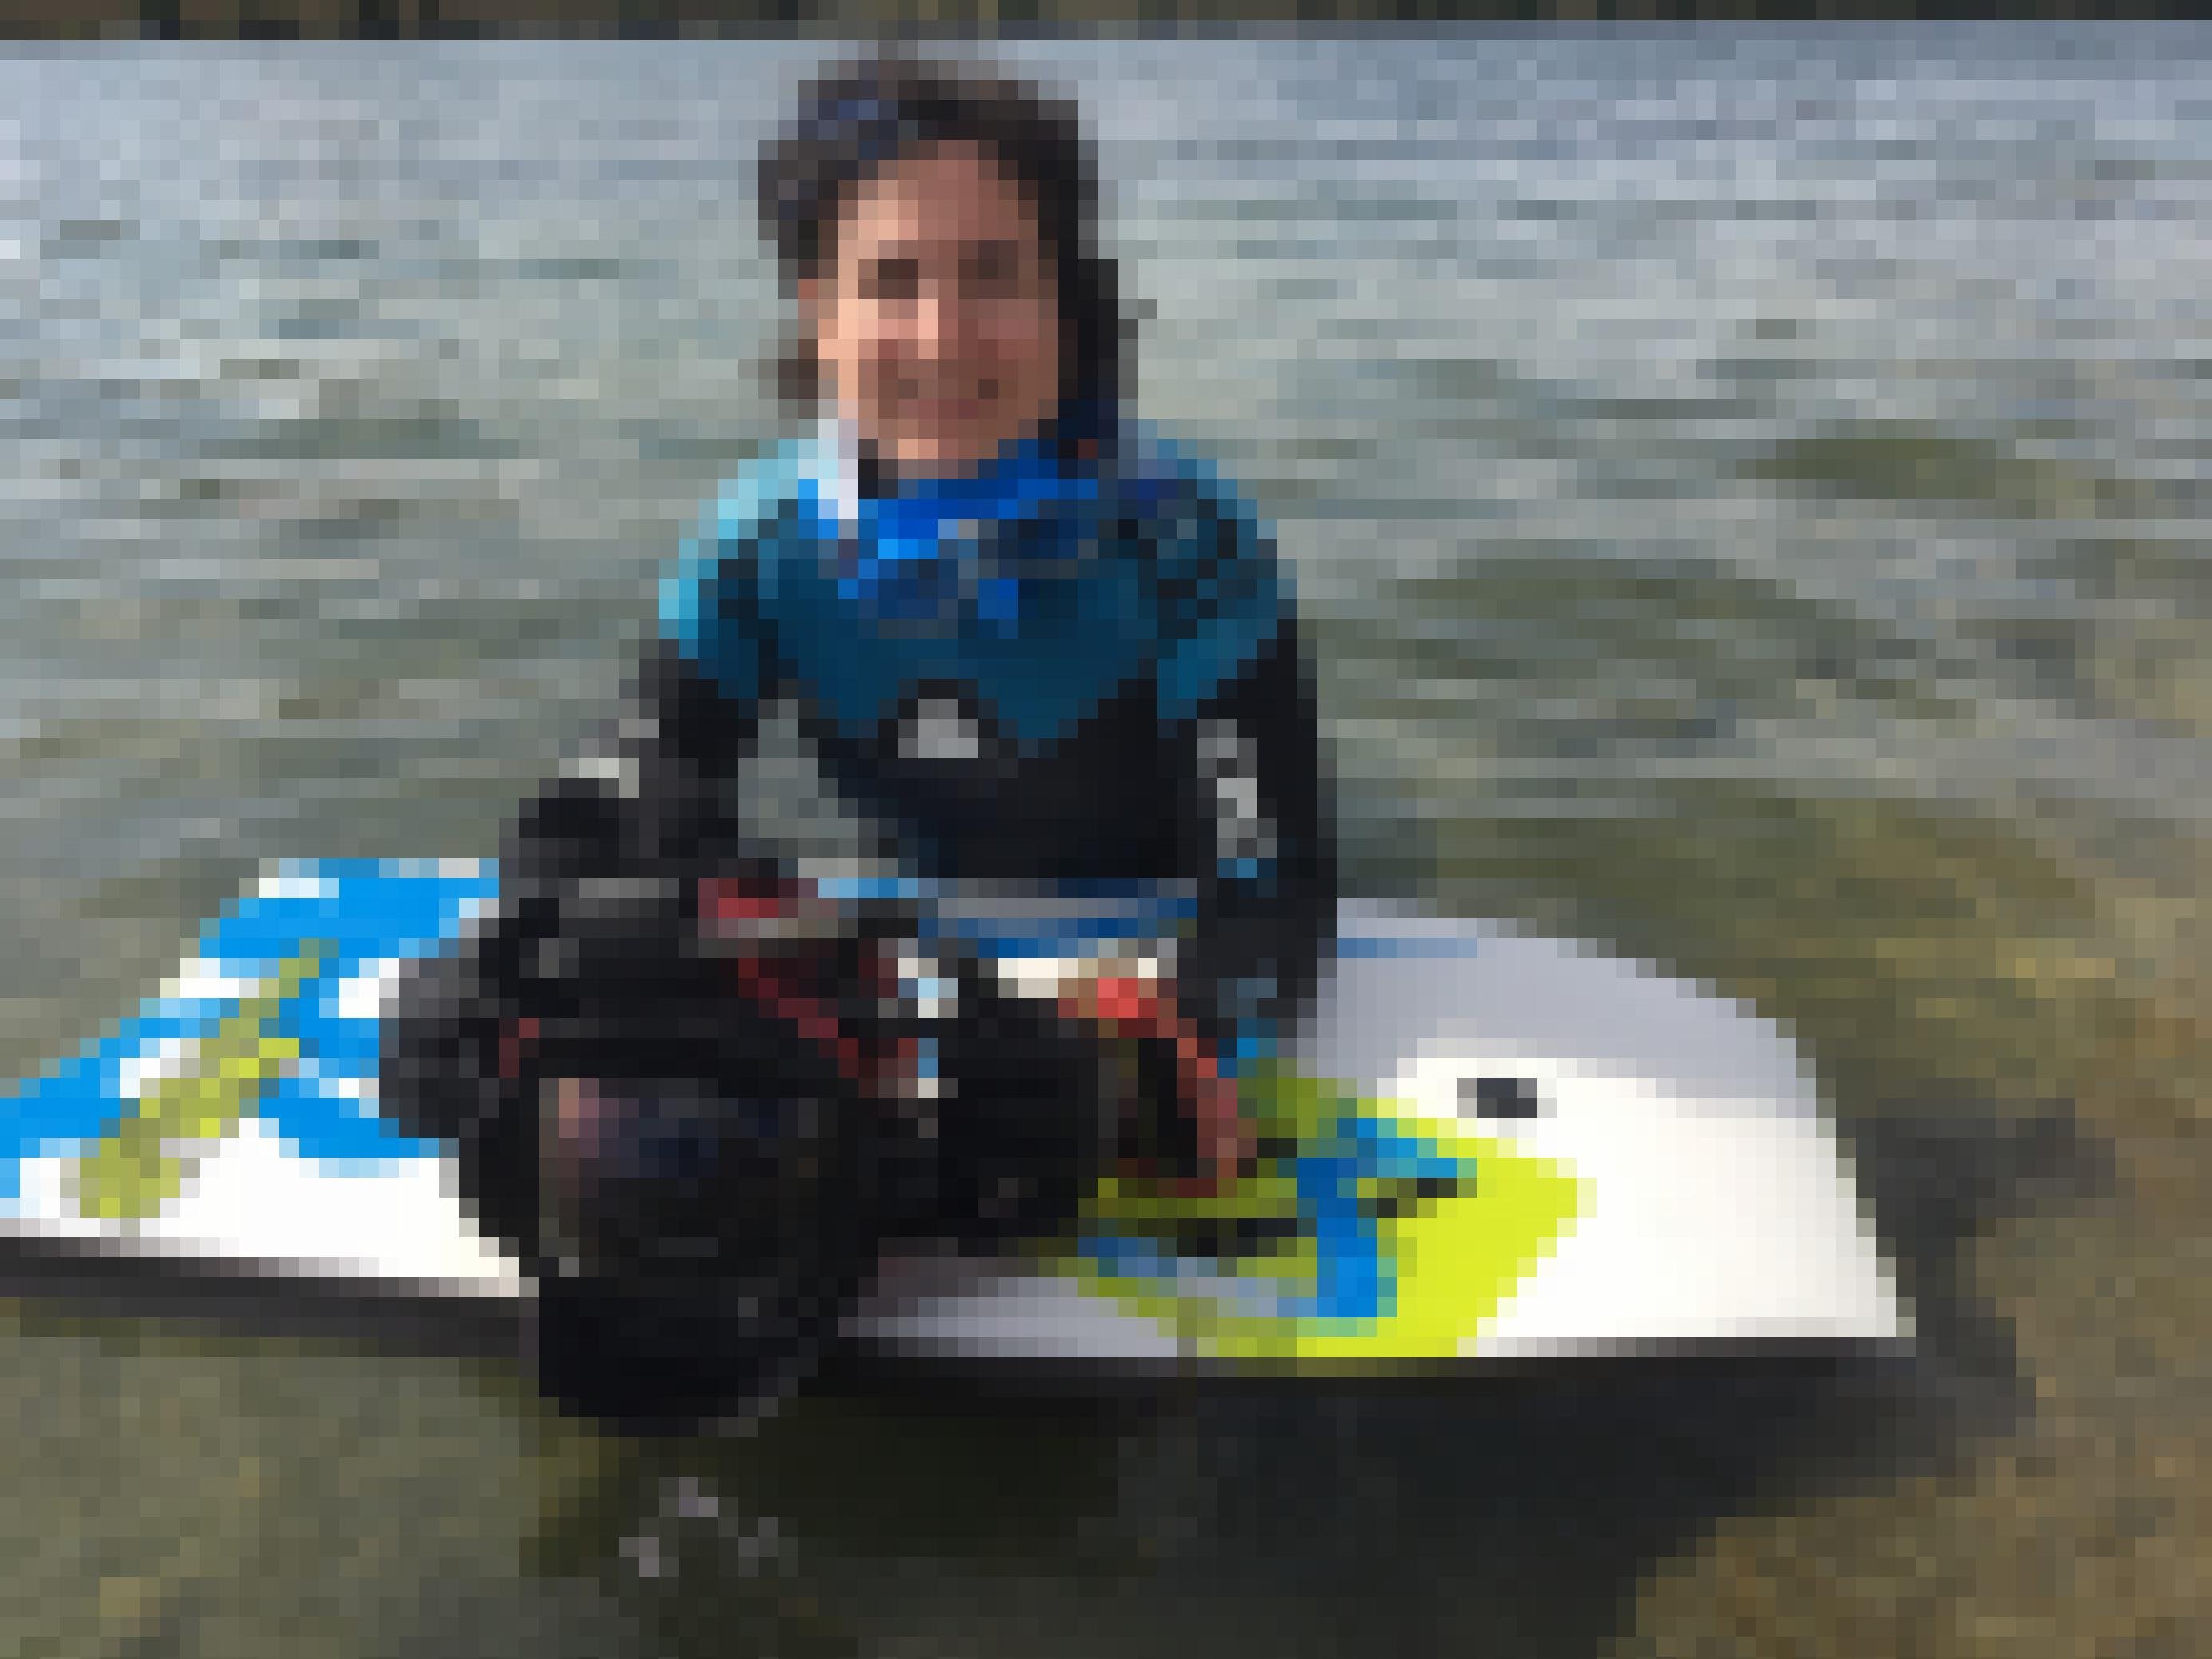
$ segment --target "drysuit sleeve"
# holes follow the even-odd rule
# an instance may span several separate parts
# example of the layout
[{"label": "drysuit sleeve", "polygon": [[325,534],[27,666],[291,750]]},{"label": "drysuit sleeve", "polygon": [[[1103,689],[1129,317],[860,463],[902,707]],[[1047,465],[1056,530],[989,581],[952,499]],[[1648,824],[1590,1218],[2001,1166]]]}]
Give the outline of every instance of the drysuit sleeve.
[{"label": "drysuit sleeve", "polygon": [[698,558],[691,546],[662,591],[662,629],[639,657],[619,706],[581,752],[523,802],[502,838],[498,903],[447,951],[413,965],[403,977],[380,1028],[380,1110],[404,1132],[445,1140],[457,1157],[463,1193],[487,1235],[527,1252],[536,1235],[536,1114],[524,1044],[541,1024],[576,1015],[569,989],[580,975],[576,954],[597,937],[668,936],[690,921],[696,884],[685,878],[707,866],[734,814],[733,785],[758,725],[770,655],[732,560]]},{"label": "drysuit sleeve", "polygon": [[1207,532],[1211,555],[1181,570],[1171,601],[1186,608],[1163,666],[1162,710],[1172,720],[1182,778],[1183,870],[1199,883],[1199,917],[1180,954],[1177,974],[1182,999],[1229,1073],[1267,1054],[1304,1012],[1334,945],[1338,875],[1333,793],[1323,760],[1311,663],[1304,646],[1289,583],[1267,540],[1248,520],[1224,514]]}]

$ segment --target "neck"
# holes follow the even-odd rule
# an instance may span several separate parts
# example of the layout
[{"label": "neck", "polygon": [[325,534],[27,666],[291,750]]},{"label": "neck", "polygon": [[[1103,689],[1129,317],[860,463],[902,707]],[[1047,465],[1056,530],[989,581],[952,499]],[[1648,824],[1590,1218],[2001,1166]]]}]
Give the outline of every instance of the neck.
[{"label": "neck", "polygon": [[[863,499],[878,499],[896,494],[902,488],[937,479],[981,473],[1004,458],[1019,440],[1008,440],[994,456],[964,468],[953,467],[934,470],[902,465],[869,439],[857,438],[854,443],[857,490]],[[1048,453],[1057,459],[1065,442],[1096,436],[1103,427],[1103,406],[1089,400],[1072,400],[1063,404],[1036,433]]]}]

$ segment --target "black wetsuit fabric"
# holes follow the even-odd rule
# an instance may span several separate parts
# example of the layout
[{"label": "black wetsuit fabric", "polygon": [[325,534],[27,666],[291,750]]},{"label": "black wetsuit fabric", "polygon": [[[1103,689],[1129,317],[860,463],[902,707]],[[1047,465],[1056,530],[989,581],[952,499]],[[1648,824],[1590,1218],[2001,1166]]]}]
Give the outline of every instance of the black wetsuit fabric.
[{"label": "black wetsuit fabric", "polygon": [[1310,995],[1334,934],[1337,870],[1311,677],[1287,574],[1259,520],[1211,471],[1114,411],[1074,410],[974,479],[887,488],[835,423],[765,454],[708,509],[663,585],[660,625],[600,742],[524,805],[505,841],[500,907],[460,947],[410,976],[386,1027],[384,1109],[407,1127],[453,1141],[482,1220],[533,1261],[538,1222],[535,1114],[514,1049],[516,1030],[589,1021],[594,1000],[623,981],[634,1006],[680,996],[681,965],[658,994],[636,940],[679,941],[696,922],[696,880],[758,849],[761,800],[747,770],[772,711],[790,717],[832,787],[900,872],[936,882],[1079,889],[1085,883],[1152,883],[1195,895],[1197,921],[1176,950],[1178,997],[1231,1070],[1267,1052]]}]

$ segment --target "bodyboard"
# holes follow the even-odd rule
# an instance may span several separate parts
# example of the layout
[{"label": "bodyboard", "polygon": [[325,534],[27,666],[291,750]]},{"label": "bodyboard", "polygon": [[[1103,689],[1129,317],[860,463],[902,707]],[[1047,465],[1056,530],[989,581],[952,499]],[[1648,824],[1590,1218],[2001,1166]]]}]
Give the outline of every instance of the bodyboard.
[{"label": "bodyboard", "polygon": [[[1809,1076],[1786,1040],[1747,1010],[1632,963],[1492,926],[1348,905],[1314,1018],[1281,1056],[1239,1079],[1265,1153],[1252,1177],[1206,1199],[1122,1173],[1101,1181],[1075,1237],[991,1261],[893,1258],[849,1329],[854,1348],[884,1358],[1027,1365],[1176,1367],[1273,1375],[1444,1365],[1748,1342],[1895,1343],[1909,1327]],[[283,866],[208,926],[179,974],[117,1030],[0,1099],[0,1248],[15,1251],[19,1283],[40,1262],[96,1261],[159,1288],[215,1279],[286,1291],[359,1290],[434,1317],[515,1311],[531,1294],[525,1279],[471,1224],[442,1148],[402,1134],[376,1113],[378,1022],[405,960],[440,949],[496,897],[496,870],[477,862],[325,862]],[[1013,969],[1125,928],[1126,909],[1086,927],[1002,921],[983,943]]]}]

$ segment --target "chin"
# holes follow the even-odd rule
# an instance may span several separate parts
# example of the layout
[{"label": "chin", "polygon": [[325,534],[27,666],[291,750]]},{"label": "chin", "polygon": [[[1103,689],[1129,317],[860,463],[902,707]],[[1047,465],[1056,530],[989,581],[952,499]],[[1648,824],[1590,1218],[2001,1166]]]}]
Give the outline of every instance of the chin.
[{"label": "chin", "polygon": [[921,422],[898,440],[895,451],[897,465],[907,469],[924,468],[947,471],[979,466],[994,459],[1007,444],[1036,435],[1040,422],[1020,422],[1011,426],[994,419],[930,426]]},{"label": "chin", "polygon": [[905,471],[951,471],[980,467],[996,455],[1004,440],[995,438],[984,441],[934,438],[908,441],[897,446],[896,464]]}]

